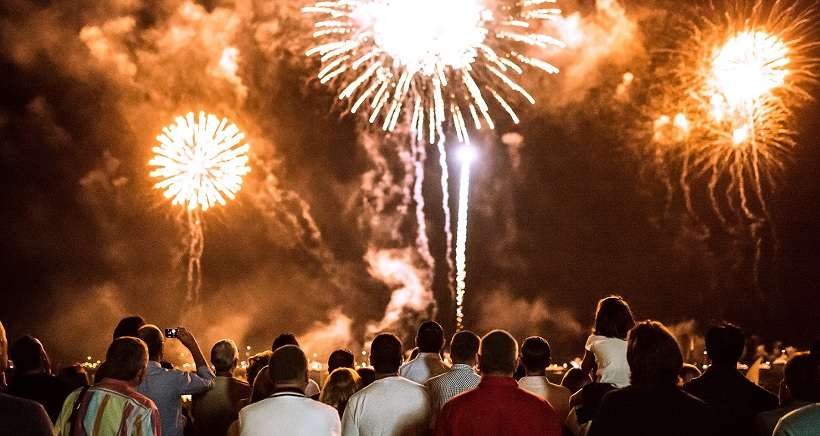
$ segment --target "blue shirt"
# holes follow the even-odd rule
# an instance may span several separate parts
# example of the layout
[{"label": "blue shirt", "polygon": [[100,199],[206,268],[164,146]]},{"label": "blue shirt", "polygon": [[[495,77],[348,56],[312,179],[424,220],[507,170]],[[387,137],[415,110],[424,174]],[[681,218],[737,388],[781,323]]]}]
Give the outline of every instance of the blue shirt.
[{"label": "blue shirt", "polygon": [[187,372],[175,369],[168,369],[162,368],[159,362],[149,361],[144,378],[137,391],[153,400],[159,410],[161,426],[163,436],[183,436],[185,419],[181,412],[181,395],[188,395],[201,393],[207,391],[212,385],[215,375],[207,365],[199,366],[196,373]]}]

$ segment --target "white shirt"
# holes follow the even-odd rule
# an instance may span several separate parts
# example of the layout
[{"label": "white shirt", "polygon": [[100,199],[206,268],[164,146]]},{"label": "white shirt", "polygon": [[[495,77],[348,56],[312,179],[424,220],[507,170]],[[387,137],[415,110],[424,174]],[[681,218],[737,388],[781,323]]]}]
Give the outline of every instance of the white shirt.
[{"label": "white shirt", "polygon": [[432,408],[430,399],[425,387],[410,380],[397,376],[391,376],[374,381],[368,386],[351,396],[347,404],[342,420],[343,434],[347,436],[385,436],[426,435],[429,427]]},{"label": "white shirt", "polygon": [[274,394],[270,397],[245,407],[239,413],[240,436],[274,436],[278,435],[301,436],[341,436],[341,426],[337,411],[332,407],[306,397],[302,393],[290,392],[280,392]]},{"label": "white shirt", "polygon": [[626,359],[627,341],[618,338],[592,335],[588,339],[584,349],[594,354],[597,367],[596,381],[603,383],[609,383],[613,384],[618,388],[622,388],[630,385],[630,369]]},{"label": "white shirt", "polygon": [[417,383],[424,384],[427,380],[431,378],[447,372],[450,368],[442,361],[438,353],[419,353],[414,359],[406,363],[399,368],[398,374]]},{"label": "white shirt", "polygon": [[558,415],[561,423],[565,421],[569,412],[569,401],[571,394],[569,390],[562,386],[551,383],[545,376],[525,376],[520,379],[518,383],[520,388],[545,400],[550,404]]}]

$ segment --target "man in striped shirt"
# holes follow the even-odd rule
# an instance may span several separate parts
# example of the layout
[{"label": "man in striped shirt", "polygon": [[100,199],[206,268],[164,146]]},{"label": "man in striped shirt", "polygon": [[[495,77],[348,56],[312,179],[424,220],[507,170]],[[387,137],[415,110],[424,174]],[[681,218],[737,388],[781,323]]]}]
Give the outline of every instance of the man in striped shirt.
[{"label": "man in striped shirt", "polygon": [[135,390],[145,375],[148,358],[148,351],[144,342],[134,337],[121,337],[113,341],[106,354],[105,372],[101,381],[93,386],[76,390],[69,395],[64,404],[56,425],[55,436],[159,436],[160,432],[159,412],[153,401]]},{"label": "man in striped shirt", "polygon": [[455,396],[467,390],[474,389],[480,383],[480,377],[473,368],[476,363],[476,355],[478,351],[480,340],[476,334],[466,329],[455,334],[452,339],[450,354],[453,364],[449,371],[430,379],[426,382],[433,405],[434,414],[443,408],[445,403]]}]

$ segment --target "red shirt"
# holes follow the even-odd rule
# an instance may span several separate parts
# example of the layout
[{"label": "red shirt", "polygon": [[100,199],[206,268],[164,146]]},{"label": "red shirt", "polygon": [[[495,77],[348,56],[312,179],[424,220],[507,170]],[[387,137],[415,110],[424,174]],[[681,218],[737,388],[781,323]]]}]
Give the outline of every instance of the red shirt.
[{"label": "red shirt", "polygon": [[477,388],[461,394],[448,401],[437,419],[436,436],[508,435],[535,436],[561,436],[561,424],[555,411],[546,401],[519,388],[517,382],[511,377],[484,376]]}]

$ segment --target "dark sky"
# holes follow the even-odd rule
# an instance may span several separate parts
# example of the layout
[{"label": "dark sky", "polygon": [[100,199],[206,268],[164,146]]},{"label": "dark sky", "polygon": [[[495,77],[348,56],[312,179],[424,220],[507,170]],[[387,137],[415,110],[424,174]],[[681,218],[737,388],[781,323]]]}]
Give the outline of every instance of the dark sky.
[{"label": "dark sky", "polygon": [[[406,137],[374,131],[336,106],[334,92],[311,80],[317,65],[302,57],[309,29],[298,12],[301,2],[230,1],[198,3],[173,0],[62,2],[11,0],[0,5],[0,76],[4,81],[0,107],[0,265],[4,276],[0,317],[12,338],[28,332],[39,335],[54,353],[66,360],[102,352],[115,321],[125,314],[138,313],[163,326],[185,323],[210,342],[226,335],[263,349],[279,331],[318,332],[310,337],[315,345],[338,338],[360,343],[369,323],[381,319],[395,284],[370,271],[367,254],[413,245],[413,213],[398,220],[394,195],[363,188],[386,173],[367,151],[378,149],[397,185],[403,174],[396,150],[407,146]],[[626,296],[638,318],[656,318],[672,325],[694,319],[700,325],[723,318],[740,323],[750,332],[803,345],[820,334],[815,300],[820,286],[820,163],[818,103],[809,102],[793,117],[798,140],[774,190],[766,191],[772,217],[762,231],[759,279],[754,278],[755,239],[744,226],[729,232],[708,217],[698,222],[686,213],[677,190],[670,201],[641,149],[643,108],[652,79],[652,55],[676,2],[640,2],[625,9],[585,1],[566,5],[589,37],[556,58],[563,71],[559,77],[527,79],[539,103],[520,107],[521,125],[500,121],[496,131],[474,136],[481,153],[473,174],[468,245],[467,327],[480,331],[503,326],[519,336],[542,334],[558,345],[558,357],[579,354],[597,299],[612,292]],[[179,259],[184,228],[178,215],[151,186],[147,166],[154,135],[177,114],[200,109],[221,113],[244,128],[253,146],[252,172],[236,202],[207,214],[201,305],[194,307],[184,301],[184,268]],[[433,284],[440,321],[451,329],[453,308],[446,287],[442,218],[435,149],[430,147],[424,188],[430,245],[437,262]],[[239,49],[238,71],[220,71],[219,59],[228,46]],[[636,74],[629,102],[616,99],[616,90],[625,71]],[[455,209],[457,163],[451,161],[451,206]],[[501,138],[512,131],[524,138],[517,148]],[[375,197],[387,200],[386,210],[373,212]]]}]

